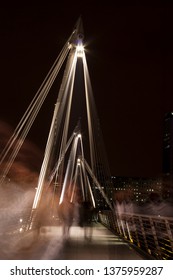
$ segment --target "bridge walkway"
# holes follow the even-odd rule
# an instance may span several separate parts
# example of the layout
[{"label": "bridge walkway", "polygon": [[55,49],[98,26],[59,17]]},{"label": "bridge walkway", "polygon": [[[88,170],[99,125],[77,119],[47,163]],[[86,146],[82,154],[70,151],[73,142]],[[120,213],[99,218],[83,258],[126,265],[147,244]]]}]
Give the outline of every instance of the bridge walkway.
[{"label": "bridge walkway", "polygon": [[62,227],[53,226],[49,227],[42,227],[39,237],[34,233],[26,234],[21,243],[20,239],[18,250],[13,255],[13,259],[47,260],[141,260],[146,258],[138,253],[134,248],[114,234],[101,224],[97,222],[92,228],[91,239],[85,239],[85,228],[81,228],[77,226],[72,226],[70,230],[70,234],[68,238],[64,238],[62,235]]}]

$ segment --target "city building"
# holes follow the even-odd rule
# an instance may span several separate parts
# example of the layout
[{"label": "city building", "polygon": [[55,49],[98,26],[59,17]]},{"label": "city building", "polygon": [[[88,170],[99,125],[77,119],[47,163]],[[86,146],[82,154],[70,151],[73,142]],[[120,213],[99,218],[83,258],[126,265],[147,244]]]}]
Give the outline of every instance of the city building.
[{"label": "city building", "polygon": [[112,179],[114,187],[114,191],[115,199],[117,194],[121,193],[127,200],[133,200],[133,202],[138,204],[142,204],[149,201],[151,193],[157,193],[161,198],[162,196],[162,179],[160,178],[150,178],[132,177],[128,177],[112,176]]}]

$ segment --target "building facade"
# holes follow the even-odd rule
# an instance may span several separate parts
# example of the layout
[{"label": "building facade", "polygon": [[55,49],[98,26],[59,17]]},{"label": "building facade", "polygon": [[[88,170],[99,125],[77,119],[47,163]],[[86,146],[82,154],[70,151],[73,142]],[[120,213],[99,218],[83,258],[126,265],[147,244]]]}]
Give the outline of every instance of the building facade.
[{"label": "building facade", "polygon": [[151,194],[157,193],[160,197],[161,199],[162,197],[162,179],[160,178],[152,178],[132,177],[128,177],[112,176],[112,180],[114,185],[114,193],[115,199],[120,194],[126,201],[131,200],[135,203],[138,204],[142,204],[148,202],[150,199]]}]

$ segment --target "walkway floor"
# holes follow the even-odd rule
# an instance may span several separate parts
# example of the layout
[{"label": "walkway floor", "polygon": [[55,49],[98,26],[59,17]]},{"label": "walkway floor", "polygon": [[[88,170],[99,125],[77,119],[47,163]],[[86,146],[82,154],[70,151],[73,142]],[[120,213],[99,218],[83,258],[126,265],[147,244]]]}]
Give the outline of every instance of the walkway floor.
[{"label": "walkway floor", "polygon": [[32,235],[26,235],[24,239],[18,241],[11,247],[11,251],[7,252],[4,255],[0,254],[0,259],[10,259],[47,260],[88,260],[141,260],[145,258],[137,252],[130,246],[99,223],[92,228],[92,236],[90,240],[84,238],[85,229],[75,226],[71,227],[70,234],[68,239],[63,238],[62,233],[62,227],[48,227],[42,228],[40,236],[36,238]]}]

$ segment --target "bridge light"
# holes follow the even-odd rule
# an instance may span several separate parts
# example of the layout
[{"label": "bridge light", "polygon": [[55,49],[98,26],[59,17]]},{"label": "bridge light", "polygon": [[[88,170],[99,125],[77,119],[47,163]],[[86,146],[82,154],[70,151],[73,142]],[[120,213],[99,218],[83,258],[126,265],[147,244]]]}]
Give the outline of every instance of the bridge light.
[{"label": "bridge light", "polygon": [[77,51],[77,55],[78,57],[82,57],[84,53],[84,46],[82,44],[78,44],[80,45],[77,45],[76,49]]},{"label": "bridge light", "polygon": [[81,162],[79,158],[77,161],[77,165],[80,166],[80,162]]},{"label": "bridge light", "polygon": [[82,138],[80,137],[83,135],[79,134],[77,136],[78,138]]}]

